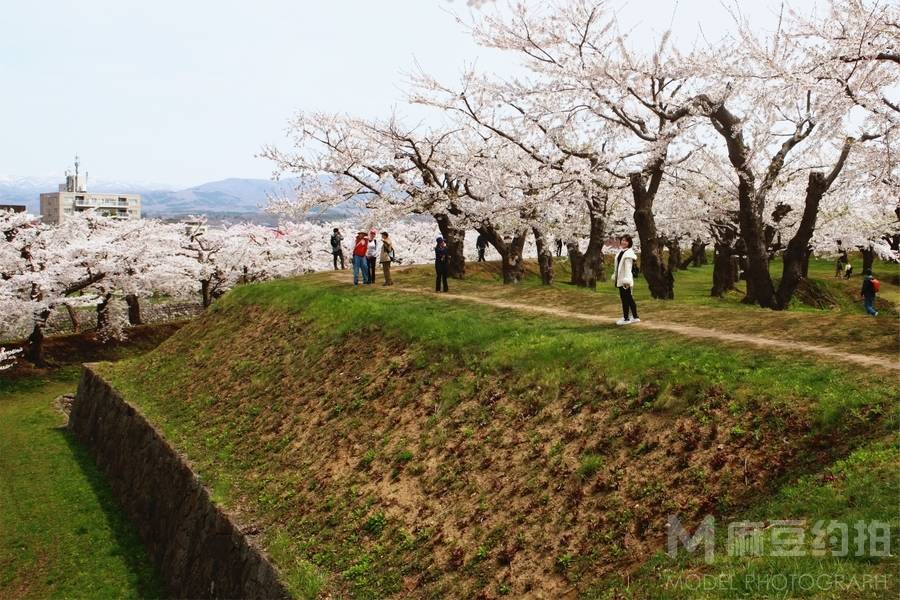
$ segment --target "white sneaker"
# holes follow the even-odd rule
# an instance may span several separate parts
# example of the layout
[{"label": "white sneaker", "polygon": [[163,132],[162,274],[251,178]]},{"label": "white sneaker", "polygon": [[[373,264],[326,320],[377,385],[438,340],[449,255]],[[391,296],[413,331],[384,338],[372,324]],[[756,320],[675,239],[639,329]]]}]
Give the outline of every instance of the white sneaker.
[{"label": "white sneaker", "polygon": [[637,323],[641,322],[641,319],[636,317],[629,322],[633,323]]},{"label": "white sneaker", "polygon": [[632,321],[624,319],[620,319],[615,323],[618,325],[626,325],[630,323]]}]

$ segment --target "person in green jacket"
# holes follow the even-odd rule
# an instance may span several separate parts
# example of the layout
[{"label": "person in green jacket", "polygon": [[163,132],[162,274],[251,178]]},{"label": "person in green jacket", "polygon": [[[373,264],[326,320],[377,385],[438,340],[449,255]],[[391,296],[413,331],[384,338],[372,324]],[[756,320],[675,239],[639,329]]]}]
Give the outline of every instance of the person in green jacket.
[{"label": "person in green jacket", "polygon": [[382,266],[384,278],[383,286],[388,286],[393,285],[393,282],[390,269],[392,261],[394,260],[394,250],[392,242],[389,237],[388,232],[383,231],[381,234],[382,241],[381,245],[379,261]]}]

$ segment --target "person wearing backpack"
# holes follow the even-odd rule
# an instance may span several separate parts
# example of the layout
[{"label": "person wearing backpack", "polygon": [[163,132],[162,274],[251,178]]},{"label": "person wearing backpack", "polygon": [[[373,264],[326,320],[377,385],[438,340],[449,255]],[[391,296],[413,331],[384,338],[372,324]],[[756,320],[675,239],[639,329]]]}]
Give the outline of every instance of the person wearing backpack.
[{"label": "person wearing backpack", "polygon": [[874,317],[878,315],[878,313],[874,306],[875,299],[878,292],[880,292],[880,281],[874,278],[870,269],[865,269],[864,274],[861,291],[864,302],[864,306],[867,313]]},{"label": "person wearing backpack", "polygon": [[334,228],[333,233],[330,239],[331,248],[332,250],[334,271],[338,269],[338,260],[340,260],[341,270],[345,270],[344,256],[342,248],[342,243],[343,237],[338,228]]},{"label": "person wearing backpack", "polygon": [[383,231],[381,234],[382,241],[379,259],[382,266],[384,279],[383,286],[388,286],[393,285],[393,282],[390,270],[391,264],[394,261],[395,257],[393,245],[389,237],[388,232]]},{"label": "person wearing backpack", "polygon": [[633,298],[634,268],[637,257],[633,249],[633,241],[632,236],[625,234],[620,239],[620,250],[615,257],[615,268],[612,278],[619,291],[623,312],[623,318],[617,321],[616,325],[624,325],[641,322],[638,317],[636,304]]}]

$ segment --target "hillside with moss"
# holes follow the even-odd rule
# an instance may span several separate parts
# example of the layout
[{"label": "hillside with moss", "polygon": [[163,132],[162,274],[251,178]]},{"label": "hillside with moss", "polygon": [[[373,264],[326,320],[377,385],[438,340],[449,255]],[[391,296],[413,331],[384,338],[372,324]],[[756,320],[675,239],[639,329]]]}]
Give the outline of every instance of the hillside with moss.
[{"label": "hillside with moss", "polygon": [[[661,332],[596,325],[375,288],[351,288],[324,274],[239,287],[148,355],[127,362],[100,364],[97,370],[145,414],[190,461],[214,496],[265,547],[296,597],[423,598],[697,597],[696,591],[665,585],[672,572],[739,573],[751,568],[779,573],[796,565],[769,557],[751,564],[722,557],[709,566],[694,556],[663,556],[669,514],[694,527],[707,514],[720,519],[879,518],[896,524],[898,391],[894,373],[863,370],[800,357],[693,340]],[[852,557],[806,567],[850,574],[896,573],[897,560],[860,560]],[[409,282],[429,276],[426,269],[406,275]],[[709,591],[711,598],[733,593]]]}]

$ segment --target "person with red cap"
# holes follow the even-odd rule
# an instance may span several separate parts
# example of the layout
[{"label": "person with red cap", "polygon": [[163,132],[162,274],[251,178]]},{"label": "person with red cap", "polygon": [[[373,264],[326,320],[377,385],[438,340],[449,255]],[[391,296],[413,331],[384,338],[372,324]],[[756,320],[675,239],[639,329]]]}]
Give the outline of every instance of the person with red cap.
[{"label": "person with red cap", "polygon": [[355,241],[352,260],[353,279],[354,285],[359,285],[360,274],[362,279],[363,284],[369,283],[368,278],[368,266],[366,256],[368,245],[367,237],[365,232],[358,232]]}]

